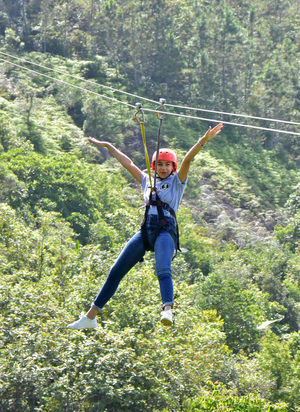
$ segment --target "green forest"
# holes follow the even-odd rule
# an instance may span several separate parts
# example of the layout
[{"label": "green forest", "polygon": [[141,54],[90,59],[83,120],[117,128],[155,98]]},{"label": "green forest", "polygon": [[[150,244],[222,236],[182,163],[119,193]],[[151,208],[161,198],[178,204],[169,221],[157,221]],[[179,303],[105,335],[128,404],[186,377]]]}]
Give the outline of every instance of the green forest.
[{"label": "green forest", "polygon": [[[300,411],[299,303],[300,299],[299,218],[300,189],[299,180],[299,127],[300,122],[299,43],[300,14],[298,0],[150,0],[0,0],[0,411],[27,412],[103,412]],[[180,160],[209,127],[224,121],[223,131],[200,151],[191,165],[188,182],[178,216],[182,252],[171,263],[175,292],[173,327],[166,328],[159,321],[161,303],[154,256],[151,252],[129,272],[99,316],[97,330],[71,331],[65,326],[89,308],[120,251],[130,237],[138,230],[143,218],[143,200],[140,188],[133,178],[108,152],[89,143],[87,136],[109,141],[131,158],[140,169],[146,169],[142,137],[134,115],[139,97],[145,97],[145,128],[149,155],[155,150],[158,123],[153,102],[165,97],[167,103],[191,108],[166,107],[161,136],[162,146],[174,148]],[[228,123],[237,123],[255,127],[240,127]],[[206,109],[211,112],[195,111],[190,108]]]}]

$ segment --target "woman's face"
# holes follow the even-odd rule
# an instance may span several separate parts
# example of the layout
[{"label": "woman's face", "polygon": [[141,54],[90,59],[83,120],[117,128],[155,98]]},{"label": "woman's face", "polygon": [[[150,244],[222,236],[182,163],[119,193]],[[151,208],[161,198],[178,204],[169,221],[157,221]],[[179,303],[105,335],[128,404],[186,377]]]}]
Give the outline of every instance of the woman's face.
[{"label": "woman's face", "polygon": [[165,160],[158,160],[157,165],[157,171],[158,175],[161,179],[165,179],[166,178],[172,173],[173,169],[173,162]]}]

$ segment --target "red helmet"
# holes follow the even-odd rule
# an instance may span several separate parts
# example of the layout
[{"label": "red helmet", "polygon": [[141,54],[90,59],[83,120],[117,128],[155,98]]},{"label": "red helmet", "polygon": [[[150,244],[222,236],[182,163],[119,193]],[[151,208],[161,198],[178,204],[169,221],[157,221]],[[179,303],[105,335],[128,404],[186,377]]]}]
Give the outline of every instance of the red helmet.
[{"label": "red helmet", "polygon": [[[166,148],[161,148],[159,151],[159,155],[158,160],[164,160],[173,162],[173,171],[174,173],[177,169],[177,157],[175,153],[175,152],[170,149]],[[156,153],[155,151],[152,157],[152,168],[153,172],[155,169]]]}]

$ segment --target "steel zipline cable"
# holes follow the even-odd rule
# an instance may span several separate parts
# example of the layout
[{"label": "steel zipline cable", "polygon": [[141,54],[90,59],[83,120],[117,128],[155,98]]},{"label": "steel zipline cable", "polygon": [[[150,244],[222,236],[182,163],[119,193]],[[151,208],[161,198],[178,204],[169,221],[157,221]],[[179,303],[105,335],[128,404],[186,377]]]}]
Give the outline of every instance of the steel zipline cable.
[{"label": "steel zipline cable", "polygon": [[[287,134],[298,136],[300,136],[300,133],[291,131],[244,124],[195,116],[179,113],[169,112],[143,107],[144,111],[152,112],[179,117],[205,121],[216,123],[221,123],[241,127]],[[76,88],[84,92],[90,93],[97,96],[132,108],[137,107],[134,105],[123,101],[110,96],[105,95],[75,84],[48,75],[13,62],[4,58],[0,58],[0,61],[4,62],[34,74],[39,75],[54,81],[59,82],[68,86]],[[31,64],[56,73],[71,77],[72,78],[89,83],[95,86],[107,88],[113,92],[123,93],[129,96],[142,99],[157,104],[159,102],[117,89],[91,81],[60,71],[51,68],[47,66],[41,65],[0,51],[0,54],[23,61],[25,63]],[[245,115],[240,115],[240,116],[258,119],[259,120],[269,120],[269,121],[286,123],[294,125],[299,125],[300,123],[285,121],[274,119],[263,118]],[[187,110],[196,110],[200,111],[203,109],[197,108],[192,108],[185,106],[166,104],[165,106],[177,108],[183,108]],[[239,116],[239,115],[225,112],[220,112],[204,109],[202,110],[205,111],[220,114]]]},{"label": "steel zipline cable", "polygon": [[[141,96],[118,89],[86,79],[73,75],[69,73],[54,69],[48,66],[36,63],[29,60],[25,59],[0,51],[0,54],[23,62],[29,64],[60,74],[100,87],[107,89],[114,92],[137,98],[140,100],[144,100],[156,104],[160,104],[157,101]],[[253,119],[294,125],[300,125],[300,122],[289,121],[278,119],[255,116],[228,112],[219,111],[208,109],[187,106],[168,103],[166,103],[165,106],[181,109],[192,111],[198,111],[217,114]]]},{"label": "steel zipline cable", "polygon": [[207,109],[184,106],[171,104],[166,104],[166,106],[182,109],[195,111],[199,111],[217,114],[227,115],[231,116],[240,117],[258,120],[268,121],[272,122],[288,124],[295,125],[300,125],[300,122],[297,122],[282,120],[271,118],[267,118],[249,115],[239,114],[227,112],[211,110]]},{"label": "steel zipline cable", "polygon": [[297,136],[300,136],[300,132],[295,132],[278,129],[269,128],[251,125],[245,124],[236,123],[222,120],[218,120],[214,119],[204,118],[196,116],[187,115],[163,111],[146,108],[144,108],[144,111],[155,112],[163,114],[181,117],[192,119],[208,121],[209,122],[219,123],[226,124],[234,126],[249,128],[260,130],[276,132],[285,134],[289,134]]},{"label": "steel zipline cable", "polygon": [[[1,54],[7,57],[15,59],[23,62],[29,64],[67,76],[100,87],[107,89],[114,92],[137,98],[140,100],[144,100],[156,104],[160,103],[154,100],[118,89],[86,79],[73,75],[69,73],[54,69],[50,67],[25,59],[19,57],[11,54],[0,51],[0,55]],[[278,119],[262,117],[235,113],[214,110],[187,106],[168,103],[168,105],[166,102],[165,106],[181,109],[192,111],[198,111],[217,114],[253,119],[294,125],[300,125],[300,122],[289,121]]]},{"label": "steel zipline cable", "polygon": [[4,56],[18,60],[31,65],[39,67],[44,69],[49,70],[55,73],[61,74],[77,80],[83,81],[90,84],[94,86],[101,87],[117,93],[124,94],[128,96],[138,98],[139,100],[143,100],[156,104],[158,103],[154,100],[153,100],[134,94],[99,83],[73,75],[69,73],[54,69],[48,66],[47,66],[30,61],[4,52],[0,51],[0,54],[4,55]]},{"label": "steel zipline cable", "polygon": [[30,72],[34,74],[39,75],[44,77],[61,83],[78,89],[98,96],[105,99],[121,104],[134,108],[135,108],[135,106],[126,102],[116,99],[116,98],[105,95],[99,93],[71,83],[63,80],[62,79],[58,79],[53,77],[29,68],[19,65],[19,64],[8,61],[0,57],[0,61],[10,64],[14,66]]}]

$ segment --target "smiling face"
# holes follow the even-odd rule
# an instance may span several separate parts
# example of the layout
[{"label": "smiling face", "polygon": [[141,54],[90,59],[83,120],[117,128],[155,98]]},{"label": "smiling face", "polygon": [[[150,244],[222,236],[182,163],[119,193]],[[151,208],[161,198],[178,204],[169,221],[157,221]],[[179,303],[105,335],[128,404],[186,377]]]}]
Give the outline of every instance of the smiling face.
[{"label": "smiling face", "polygon": [[157,171],[158,175],[161,179],[165,179],[166,178],[172,173],[173,169],[173,162],[166,160],[159,160],[157,163]]}]

